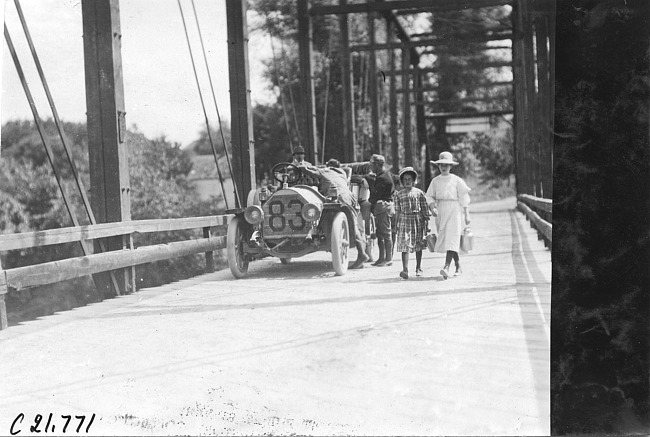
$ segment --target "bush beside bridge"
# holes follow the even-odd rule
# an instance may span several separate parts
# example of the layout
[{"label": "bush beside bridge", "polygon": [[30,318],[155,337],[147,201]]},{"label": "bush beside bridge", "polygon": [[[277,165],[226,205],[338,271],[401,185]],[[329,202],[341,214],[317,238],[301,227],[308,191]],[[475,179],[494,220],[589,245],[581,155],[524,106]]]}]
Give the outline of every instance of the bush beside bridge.
[{"label": "bush beside bridge", "polygon": [[[32,122],[8,122],[2,128],[2,158],[0,162],[0,233],[13,233],[62,228],[72,225],[50,167],[46,159],[44,149]],[[131,211],[133,220],[188,217],[220,214],[218,197],[202,202],[186,178],[193,167],[188,153],[163,138],[151,140],[136,131],[127,133],[130,150]],[[11,324],[98,301],[92,278],[84,277],[46,286],[41,286],[19,291],[10,291],[7,297],[8,320]],[[155,286],[194,276],[204,272],[205,263],[203,255],[197,254],[136,266],[136,288]],[[67,243],[28,249],[2,252],[2,266],[8,269],[83,255],[78,244]],[[74,158],[85,187],[89,189],[88,160],[85,124],[65,123],[64,128],[70,139]],[[135,246],[142,246],[188,239],[190,231],[173,231],[153,234],[135,234],[134,239]],[[76,189],[67,163],[59,163],[68,193],[74,193]],[[75,210],[82,224],[88,224],[79,194],[72,195]],[[53,121],[47,121],[45,130],[52,145],[61,147]],[[219,269],[226,264],[217,251],[214,262]]]}]

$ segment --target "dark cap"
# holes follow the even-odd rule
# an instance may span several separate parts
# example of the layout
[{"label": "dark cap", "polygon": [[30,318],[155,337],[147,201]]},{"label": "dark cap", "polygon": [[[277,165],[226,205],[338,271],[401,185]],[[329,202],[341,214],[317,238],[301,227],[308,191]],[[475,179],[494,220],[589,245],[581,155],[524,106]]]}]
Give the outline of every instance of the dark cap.
[{"label": "dark cap", "polygon": [[385,159],[383,155],[375,154],[373,154],[370,159],[370,162],[373,163],[375,162],[380,163],[385,163]]},{"label": "dark cap", "polygon": [[298,146],[294,148],[292,155],[301,154],[305,154],[305,150],[302,146]]}]

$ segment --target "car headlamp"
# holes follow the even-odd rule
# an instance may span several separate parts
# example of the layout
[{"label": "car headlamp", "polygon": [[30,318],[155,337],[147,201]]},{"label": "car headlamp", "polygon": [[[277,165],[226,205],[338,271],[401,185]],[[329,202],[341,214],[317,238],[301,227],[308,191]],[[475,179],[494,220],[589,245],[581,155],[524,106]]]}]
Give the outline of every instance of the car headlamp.
[{"label": "car headlamp", "polygon": [[257,205],[254,205],[247,207],[244,213],[244,217],[247,222],[251,224],[256,225],[262,222],[264,218],[264,213],[261,207]]},{"label": "car headlamp", "polygon": [[318,206],[314,204],[308,203],[302,207],[301,214],[304,220],[308,222],[312,222],[316,221],[320,218],[321,214],[321,210]]}]

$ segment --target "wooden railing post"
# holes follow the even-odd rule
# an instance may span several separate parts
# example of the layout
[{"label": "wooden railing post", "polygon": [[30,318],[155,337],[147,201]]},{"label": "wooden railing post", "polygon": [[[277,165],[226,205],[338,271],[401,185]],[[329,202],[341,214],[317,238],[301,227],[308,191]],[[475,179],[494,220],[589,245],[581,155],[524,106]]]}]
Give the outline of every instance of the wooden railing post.
[{"label": "wooden railing post", "polygon": [[[134,293],[136,292],[136,266],[131,266],[130,276],[131,282],[131,292]],[[129,237],[129,248],[130,250],[134,250],[133,237],[133,235],[134,234],[130,233],[128,239]]]},{"label": "wooden railing post", "polygon": [[[123,269],[124,277],[124,288],[125,292],[135,293],[136,289],[135,282],[135,266],[130,266]],[[131,233],[122,236],[122,250],[133,250],[133,238]]]},{"label": "wooden railing post", "polygon": [[[215,271],[215,269],[213,257],[213,253],[214,252],[210,251],[209,252],[205,252],[206,270],[207,273],[211,273]],[[211,236],[211,228],[209,227],[204,227],[203,230],[203,237],[206,238],[210,238]]]},{"label": "wooden railing post", "polygon": [[7,314],[5,301],[5,297],[8,290],[6,276],[6,274],[2,267],[2,263],[0,259],[0,330],[6,329],[8,326]]}]

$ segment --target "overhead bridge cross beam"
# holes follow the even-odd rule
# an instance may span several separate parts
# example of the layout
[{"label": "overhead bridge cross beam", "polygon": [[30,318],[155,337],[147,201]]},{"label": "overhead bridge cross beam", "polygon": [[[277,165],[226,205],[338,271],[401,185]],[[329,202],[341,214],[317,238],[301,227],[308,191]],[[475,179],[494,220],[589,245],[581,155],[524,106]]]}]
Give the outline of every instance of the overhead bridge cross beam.
[{"label": "overhead bridge cross beam", "polygon": [[315,6],[310,9],[311,16],[338,14],[364,13],[379,12],[389,12],[398,11],[407,13],[428,12],[441,12],[465,9],[471,9],[500,6],[511,4],[513,1],[495,0],[459,0],[455,1],[443,0],[405,0],[401,1],[371,2],[340,5],[331,5]]}]

